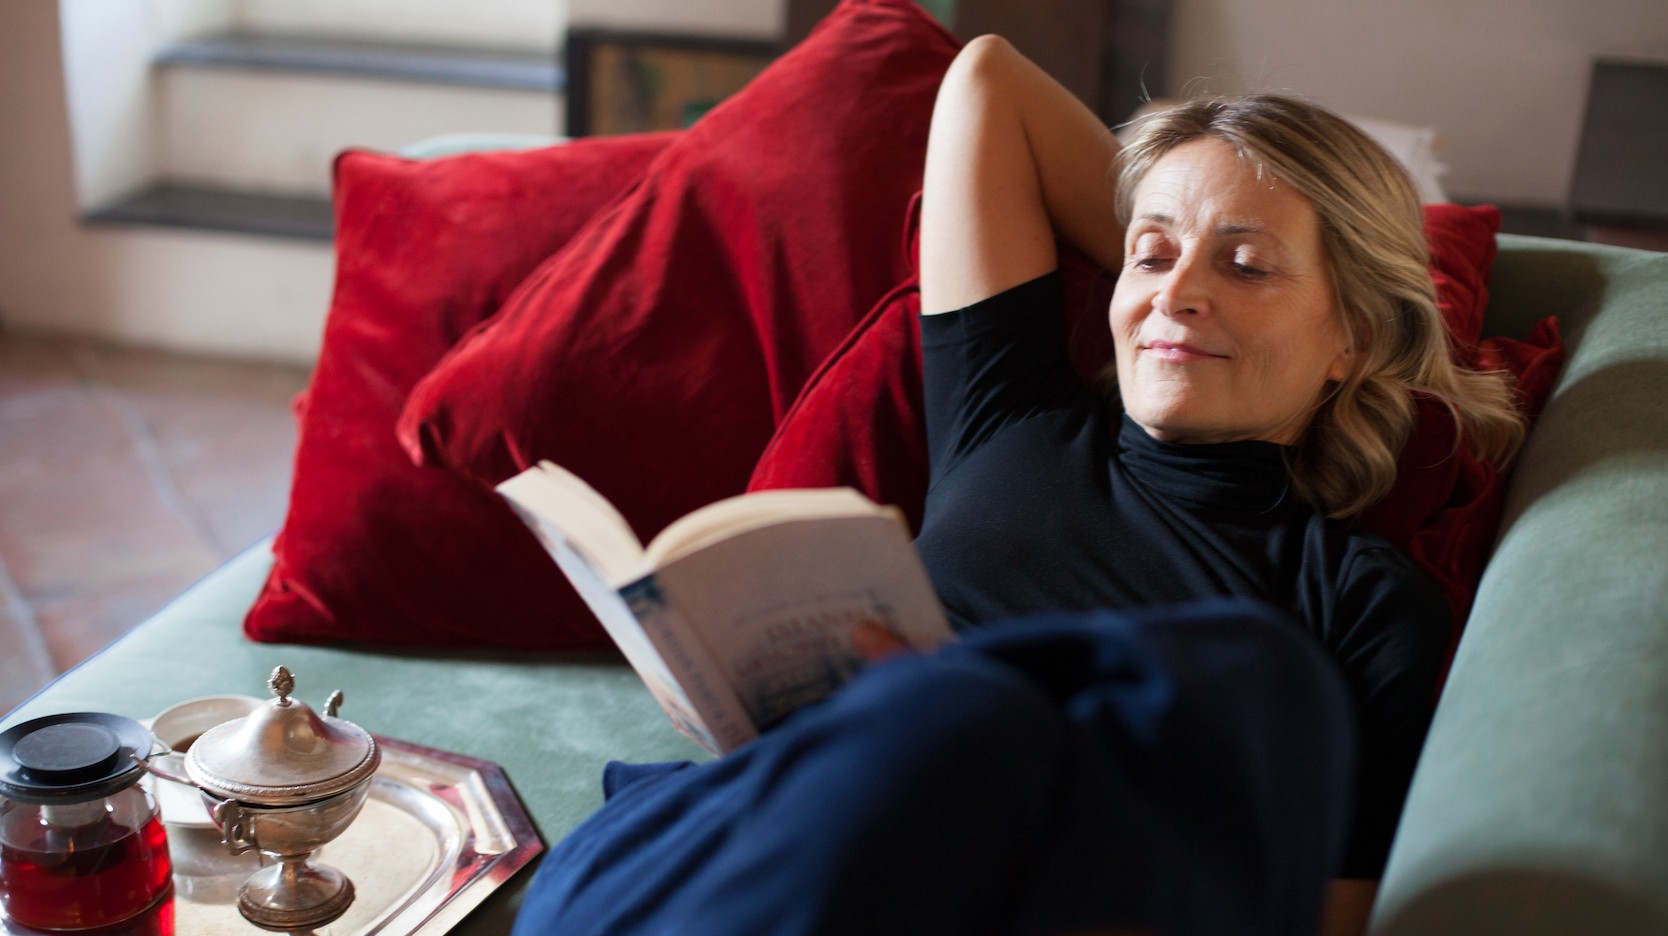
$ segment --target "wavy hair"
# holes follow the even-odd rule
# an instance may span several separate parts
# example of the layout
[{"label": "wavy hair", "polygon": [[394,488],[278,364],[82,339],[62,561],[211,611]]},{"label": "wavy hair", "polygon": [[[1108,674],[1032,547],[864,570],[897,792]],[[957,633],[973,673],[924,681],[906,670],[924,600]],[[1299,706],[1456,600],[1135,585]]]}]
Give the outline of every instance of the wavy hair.
[{"label": "wavy hair", "polygon": [[1136,185],[1164,154],[1196,138],[1217,138],[1229,144],[1260,173],[1276,177],[1306,197],[1318,215],[1335,301],[1353,354],[1354,370],[1319,401],[1305,432],[1287,456],[1295,492],[1326,515],[1340,518],[1359,514],[1388,493],[1395,482],[1398,455],[1414,427],[1414,393],[1427,394],[1446,405],[1462,428],[1461,438],[1478,457],[1502,466],[1513,457],[1527,430],[1506,374],[1465,369],[1454,363],[1446,324],[1437,306],[1419,200],[1414,184],[1398,161],[1353,124],[1313,103],[1279,93],[1198,99],[1159,111],[1141,121],[1116,162],[1119,221],[1129,224]]}]

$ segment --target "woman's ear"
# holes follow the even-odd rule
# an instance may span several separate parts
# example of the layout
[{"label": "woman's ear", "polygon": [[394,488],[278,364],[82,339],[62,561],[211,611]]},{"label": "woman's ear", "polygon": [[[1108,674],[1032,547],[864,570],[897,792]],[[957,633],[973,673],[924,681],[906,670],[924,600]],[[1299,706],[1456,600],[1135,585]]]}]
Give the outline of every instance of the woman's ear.
[{"label": "woman's ear", "polygon": [[1358,364],[1358,354],[1368,347],[1371,341],[1371,332],[1368,326],[1360,321],[1360,317],[1342,313],[1338,317],[1340,345],[1337,353],[1330,363],[1327,372],[1327,379],[1335,383],[1340,383],[1349,377],[1355,370]]},{"label": "woman's ear", "polygon": [[1355,350],[1346,343],[1334,358],[1329,366],[1327,373],[1327,379],[1334,383],[1341,383],[1353,372],[1355,364]]}]

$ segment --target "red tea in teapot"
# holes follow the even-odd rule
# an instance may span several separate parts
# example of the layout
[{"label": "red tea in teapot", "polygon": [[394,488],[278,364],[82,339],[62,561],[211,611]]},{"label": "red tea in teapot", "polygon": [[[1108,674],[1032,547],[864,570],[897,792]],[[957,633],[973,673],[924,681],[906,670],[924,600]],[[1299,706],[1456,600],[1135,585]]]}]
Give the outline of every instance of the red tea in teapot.
[{"label": "red tea in teapot", "polygon": [[41,824],[33,836],[9,836],[0,849],[0,901],[9,917],[28,927],[49,930],[80,930],[110,926],[131,919],[165,896],[171,885],[171,865],[163,825],[154,814],[137,828],[120,824],[106,817],[91,824],[64,828]]},{"label": "red tea in teapot", "polygon": [[164,921],[171,930],[171,865],[165,833],[153,800],[139,782],[155,738],[133,720],[105,713],[69,713],[35,719],[0,732],[0,906],[12,921],[30,930],[77,931],[85,936],[154,931],[148,920]]}]

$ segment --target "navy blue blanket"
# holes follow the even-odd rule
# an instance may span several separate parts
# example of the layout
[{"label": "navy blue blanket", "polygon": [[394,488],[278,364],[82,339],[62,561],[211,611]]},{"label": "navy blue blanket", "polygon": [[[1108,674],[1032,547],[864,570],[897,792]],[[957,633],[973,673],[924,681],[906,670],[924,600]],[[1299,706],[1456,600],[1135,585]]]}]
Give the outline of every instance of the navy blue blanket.
[{"label": "navy blue blanket", "polygon": [[802,710],[745,748],[708,764],[610,765],[604,779],[608,802],[547,856],[524,902],[515,933],[840,934],[1061,933],[1118,926],[1161,934],[1312,933],[1347,827],[1353,740],[1350,701],[1335,665],[1311,637],[1279,613],[1248,602],[1214,601],[1166,608],[1044,616],[989,630],[931,655],[907,655],[871,666],[832,698]]}]

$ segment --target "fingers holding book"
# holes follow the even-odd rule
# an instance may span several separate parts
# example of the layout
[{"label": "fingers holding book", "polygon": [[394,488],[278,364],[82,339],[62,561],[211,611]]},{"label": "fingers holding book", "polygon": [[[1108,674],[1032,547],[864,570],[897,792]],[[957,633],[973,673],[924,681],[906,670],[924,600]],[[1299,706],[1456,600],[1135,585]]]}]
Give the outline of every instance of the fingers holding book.
[{"label": "fingers holding book", "polygon": [[873,618],[866,618],[855,625],[851,633],[852,647],[869,663],[878,662],[908,651],[912,648],[905,639],[890,628],[883,621]]}]

